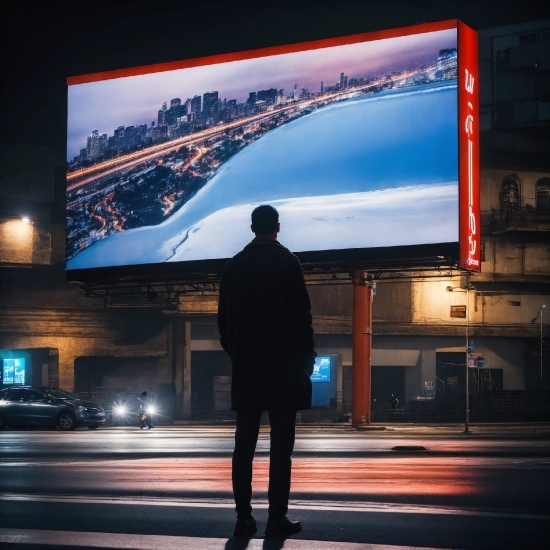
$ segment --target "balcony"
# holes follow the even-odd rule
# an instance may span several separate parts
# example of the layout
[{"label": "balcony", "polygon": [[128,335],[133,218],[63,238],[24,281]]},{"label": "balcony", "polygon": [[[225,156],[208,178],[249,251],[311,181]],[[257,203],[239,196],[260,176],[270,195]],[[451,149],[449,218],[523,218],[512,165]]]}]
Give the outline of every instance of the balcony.
[{"label": "balcony", "polygon": [[528,205],[524,207],[491,209],[490,234],[495,235],[511,232],[550,232],[550,211],[538,209]]}]

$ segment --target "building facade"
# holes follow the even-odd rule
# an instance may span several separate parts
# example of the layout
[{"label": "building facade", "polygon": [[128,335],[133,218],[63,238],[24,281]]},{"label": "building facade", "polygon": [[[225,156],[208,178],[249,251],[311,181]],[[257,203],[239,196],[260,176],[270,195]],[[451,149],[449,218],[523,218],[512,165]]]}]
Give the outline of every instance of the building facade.
[{"label": "building facade", "polygon": [[[467,345],[477,362],[468,379],[470,392],[550,390],[548,355],[550,321],[550,148],[548,138],[550,97],[549,20],[480,31],[482,271],[469,276],[456,270],[379,274],[373,309],[372,400],[387,403],[394,390],[403,404],[434,391],[439,396],[464,395],[466,380]],[[96,395],[107,407],[113,396],[148,391],[163,401],[171,419],[209,418],[216,409],[226,410],[227,377],[231,375],[231,364],[219,344],[215,317],[217,297],[214,291],[182,294],[169,307],[155,292],[145,291],[134,300],[116,301],[87,296],[83,287],[65,281],[64,170],[55,168],[13,174],[1,183],[0,201],[0,354],[2,359],[19,355],[27,357],[27,383],[59,386],[71,392]],[[352,342],[351,321],[353,306],[351,279],[332,284],[310,284],[309,289],[312,302],[317,354],[338,356],[338,405],[344,416],[351,403]],[[191,100],[191,111],[200,113],[200,96]]]}]

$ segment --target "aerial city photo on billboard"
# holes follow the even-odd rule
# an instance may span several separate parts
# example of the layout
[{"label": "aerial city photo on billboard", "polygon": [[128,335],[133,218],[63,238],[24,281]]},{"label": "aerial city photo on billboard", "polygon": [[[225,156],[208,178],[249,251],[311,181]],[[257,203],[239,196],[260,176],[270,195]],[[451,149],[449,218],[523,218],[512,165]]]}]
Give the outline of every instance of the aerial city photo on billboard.
[{"label": "aerial city photo on billboard", "polygon": [[374,33],[182,62],[68,79],[67,198],[67,270],[231,258],[251,240],[250,213],[257,204],[270,203],[280,211],[280,241],[294,252],[364,249],[459,242],[458,95],[458,70],[459,58],[457,21]]}]

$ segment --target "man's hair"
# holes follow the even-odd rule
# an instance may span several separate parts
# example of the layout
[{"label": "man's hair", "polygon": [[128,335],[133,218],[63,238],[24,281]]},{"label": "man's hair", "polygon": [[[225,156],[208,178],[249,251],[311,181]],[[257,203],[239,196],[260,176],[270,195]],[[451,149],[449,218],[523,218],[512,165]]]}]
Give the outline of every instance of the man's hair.
[{"label": "man's hair", "polygon": [[252,228],[255,234],[264,236],[269,235],[275,231],[278,223],[279,223],[279,215],[276,209],[269,205],[261,205],[254,209],[251,215]]}]

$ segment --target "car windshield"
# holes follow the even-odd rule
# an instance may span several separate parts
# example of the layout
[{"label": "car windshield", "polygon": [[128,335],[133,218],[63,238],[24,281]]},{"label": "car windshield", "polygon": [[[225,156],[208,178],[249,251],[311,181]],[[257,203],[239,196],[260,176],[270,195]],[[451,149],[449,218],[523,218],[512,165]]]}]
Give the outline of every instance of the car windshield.
[{"label": "car windshield", "polygon": [[51,389],[47,390],[47,393],[52,397],[58,399],[74,400],[78,399],[67,392],[66,392],[62,390],[53,388],[55,389]]}]

